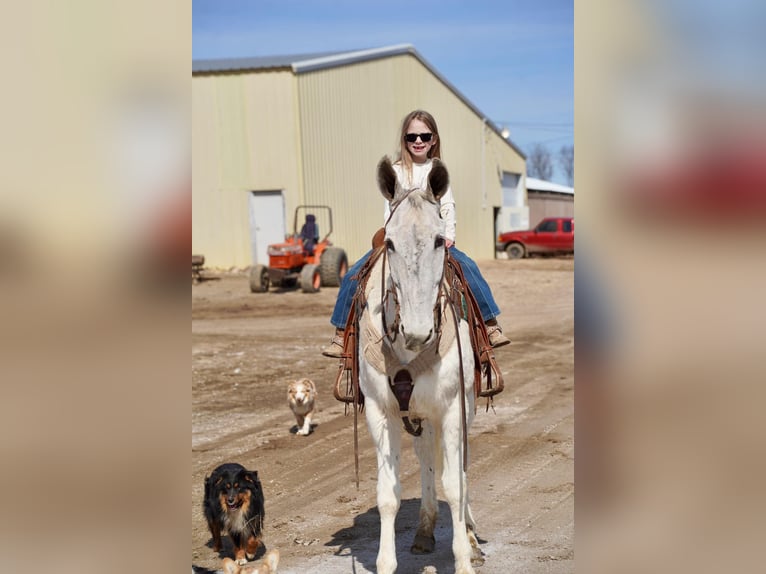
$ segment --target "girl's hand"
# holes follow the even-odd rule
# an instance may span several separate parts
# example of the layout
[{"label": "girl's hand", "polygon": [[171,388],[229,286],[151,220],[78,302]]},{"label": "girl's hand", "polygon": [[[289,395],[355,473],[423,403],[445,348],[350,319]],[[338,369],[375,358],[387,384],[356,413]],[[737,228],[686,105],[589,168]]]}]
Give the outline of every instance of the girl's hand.
[{"label": "girl's hand", "polygon": [[445,247],[448,249],[454,245],[454,243],[452,240],[448,239],[445,238]]}]

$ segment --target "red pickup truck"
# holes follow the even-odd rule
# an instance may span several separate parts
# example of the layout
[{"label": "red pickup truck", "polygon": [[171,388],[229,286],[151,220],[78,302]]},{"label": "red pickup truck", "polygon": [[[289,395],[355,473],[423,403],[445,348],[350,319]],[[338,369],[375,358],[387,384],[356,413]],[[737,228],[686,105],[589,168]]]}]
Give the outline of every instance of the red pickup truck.
[{"label": "red pickup truck", "polygon": [[511,231],[500,234],[497,239],[496,248],[500,251],[505,251],[510,259],[516,259],[523,258],[532,253],[574,253],[574,219],[570,217],[550,217],[543,219],[533,230]]}]

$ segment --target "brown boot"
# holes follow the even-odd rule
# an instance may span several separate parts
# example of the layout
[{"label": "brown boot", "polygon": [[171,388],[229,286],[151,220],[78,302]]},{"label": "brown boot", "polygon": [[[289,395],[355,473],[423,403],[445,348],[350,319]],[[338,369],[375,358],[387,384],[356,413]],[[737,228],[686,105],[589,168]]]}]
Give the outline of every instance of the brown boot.
[{"label": "brown boot", "polygon": [[334,358],[342,358],[344,347],[343,349],[344,330],[336,327],[336,331],[329,345],[322,350],[322,355]]},{"label": "brown boot", "polygon": [[496,319],[492,319],[485,323],[489,340],[489,342],[493,348],[501,347],[510,344],[511,342],[503,333]]}]

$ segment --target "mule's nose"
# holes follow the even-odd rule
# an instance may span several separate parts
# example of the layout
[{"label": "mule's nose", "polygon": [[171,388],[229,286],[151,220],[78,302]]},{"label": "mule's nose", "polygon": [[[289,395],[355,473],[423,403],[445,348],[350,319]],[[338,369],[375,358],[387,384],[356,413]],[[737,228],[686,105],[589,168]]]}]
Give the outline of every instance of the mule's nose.
[{"label": "mule's nose", "polygon": [[422,335],[405,332],[403,327],[402,329],[402,333],[404,337],[405,347],[409,350],[417,352],[421,350],[430,340],[434,329],[430,329],[426,335]]}]

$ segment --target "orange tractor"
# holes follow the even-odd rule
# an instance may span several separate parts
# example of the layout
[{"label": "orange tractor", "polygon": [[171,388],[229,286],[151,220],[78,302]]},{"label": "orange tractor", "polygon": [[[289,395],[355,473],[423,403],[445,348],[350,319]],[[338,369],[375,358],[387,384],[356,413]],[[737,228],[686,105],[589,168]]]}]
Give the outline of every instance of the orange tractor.
[{"label": "orange tractor", "polygon": [[[285,242],[268,246],[269,266],[258,264],[251,267],[249,280],[251,292],[267,292],[271,286],[288,287],[299,284],[303,292],[311,293],[319,291],[321,286],[338,286],[348,267],[347,255],[343,249],[335,246],[328,239],[333,230],[332,221],[332,212],[329,206],[303,205],[296,208],[294,218],[293,234],[287,236]],[[320,240],[316,218],[317,213],[322,215],[321,222],[327,222],[328,233]],[[300,215],[304,215],[305,221],[299,232],[298,225]]]}]

